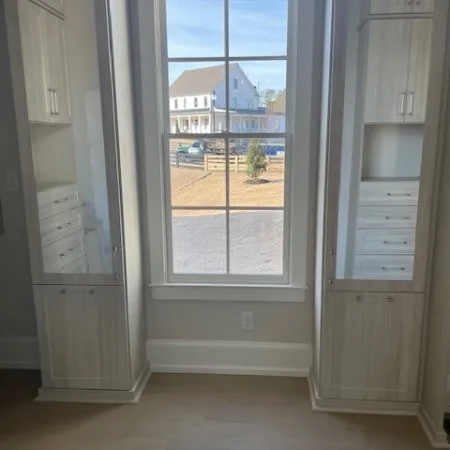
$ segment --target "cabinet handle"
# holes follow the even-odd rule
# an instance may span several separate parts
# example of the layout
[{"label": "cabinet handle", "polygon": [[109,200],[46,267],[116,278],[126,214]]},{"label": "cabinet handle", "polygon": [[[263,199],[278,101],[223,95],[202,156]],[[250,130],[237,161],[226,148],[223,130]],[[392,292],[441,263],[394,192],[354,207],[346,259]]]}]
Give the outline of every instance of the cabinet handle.
[{"label": "cabinet handle", "polygon": [[53,95],[53,91],[50,87],[48,90],[49,101],[50,103],[50,114],[51,116],[55,115],[54,106]]},{"label": "cabinet handle", "polygon": [[66,197],[58,200],[56,200],[54,202],[54,204],[59,204],[64,203],[70,200],[68,199],[70,198]]},{"label": "cabinet handle", "polygon": [[412,116],[413,115],[414,105],[415,93],[414,91],[410,91],[408,94],[408,115]]},{"label": "cabinet handle", "polygon": [[401,116],[405,116],[405,108],[406,96],[406,92],[402,92],[400,95],[400,114]]},{"label": "cabinet handle", "polygon": [[409,216],[407,216],[403,217],[404,220],[408,220],[409,222],[410,218]]},{"label": "cabinet handle", "polygon": [[73,223],[69,222],[65,224],[57,227],[57,230],[62,230],[67,228],[73,225],[71,224]]},{"label": "cabinet handle", "polygon": [[55,89],[54,91],[55,107],[55,114],[58,115],[60,114],[59,111],[58,93]]},{"label": "cabinet handle", "polygon": [[390,245],[388,244],[395,245],[407,245],[408,243],[408,241],[392,241],[384,240],[383,243],[385,245]]},{"label": "cabinet handle", "polygon": [[389,216],[385,216],[385,220],[389,220],[392,218]]},{"label": "cabinet handle", "polygon": [[384,271],[396,271],[394,270],[406,271],[406,268],[404,267],[391,267],[381,266],[381,270]]},{"label": "cabinet handle", "polygon": [[74,252],[74,248],[71,248],[67,250],[63,253],[60,253],[59,256],[60,258],[64,258],[66,255]]}]

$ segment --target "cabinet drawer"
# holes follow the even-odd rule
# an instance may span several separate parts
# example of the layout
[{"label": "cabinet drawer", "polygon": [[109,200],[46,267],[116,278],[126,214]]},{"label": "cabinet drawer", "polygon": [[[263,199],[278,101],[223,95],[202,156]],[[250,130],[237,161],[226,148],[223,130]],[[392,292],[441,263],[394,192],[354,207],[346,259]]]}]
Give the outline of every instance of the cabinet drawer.
[{"label": "cabinet drawer", "polygon": [[357,224],[358,228],[415,228],[417,217],[417,206],[400,206],[396,207],[388,206],[363,206],[358,208],[358,215]]},{"label": "cabinet drawer", "polygon": [[85,255],[84,255],[80,258],[79,258],[63,268],[59,271],[59,273],[66,274],[70,273],[73,274],[87,274],[88,272],[88,267],[87,260]]},{"label": "cabinet drawer", "polygon": [[80,231],[69,236],[48,246],[43,249],[43,260],[45,273],[56,273],[69,264],[84,255],[84,250],[83,241],[84,231]]},{"label": "cabinet drawer", "polygon": [[81,206],[81,202],[77,186],[75,185],[69,185],[59,186],[42,190],[41,191],[42,185],[38,185],[38,207],[40,220],[59,214],[77,207]]},{"label": "cabinet drawer", "polygon": [[401,229],[387,229],[383,230],[363,229],[359,229],[357,232],[356,254],[414,254],[415,244],[415,229],[410,229],[403,230]]},{"label": "cabinet drawer", "polygon": [[384,205],[388,206],[393,205],[418,205],[419,189],[419,182],[362,182],[360,185],[360,192],[359,201],[360,205]]},{"label": "cabinet drawer", "polygon": [[83,208],[79,207],[68,211],[67,212],[50,217],[41,221],[40,226],[42,245],[44,247],[64,238],[83,229]]},{"label": "cabinet drawer", "polygon": [[412,279],[414,259],[414,255],[401,255],[397,256],[393,255],[355,255],[354,278],[361,279],[380,279],[403,280],[408,280]]}]

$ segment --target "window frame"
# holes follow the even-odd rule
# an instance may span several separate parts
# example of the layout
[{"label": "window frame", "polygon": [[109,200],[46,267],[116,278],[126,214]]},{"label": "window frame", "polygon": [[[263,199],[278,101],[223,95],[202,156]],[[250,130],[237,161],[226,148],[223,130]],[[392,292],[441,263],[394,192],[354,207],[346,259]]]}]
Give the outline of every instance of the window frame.
[{"label": "window frame", "polygon": [[[167,279],[167,241],[163,238],[167,225],[167,215],[164,208],[170,203],[165,202],[167,177],[163,181],[164,137],[159,141],[154,136],[163,136],[166,122],[170,121],[170,117],[160,105],[168,105],[168,89],[163,89],[168,80],[167,57],[160,38],[165,37],[165,0],[133,0],[132,13],[136,26],[132,28],[134,35],[134,44],[138,47],[136,69],[137,111],[138,131],[143,152],[143,200],[146,208],[145,225],[145,239],[150,250],[147,255],[147,278],[155,298],[167,299],[169,294],[172,299],[194,298],[207,300],[305,301],[310,266],[307,262],[311,252],[311,236],[314,226],[311,213],[315,207],[313,196],[316,177],[311,175],[317,151],[318,133],[318,98],[320,101],[320,83],[313,75],[313,69],[320,71],[323,36],[316,31],[322,28],[323,2],[300,2],[289,0],[287,73],[293,74],[286,87],[290,93],[287,101],[295,110],[296,114],[286,115],[286,130],[292,130],[292,144],[291,160],[286,162],[286,182],[289,186],[290,195],[285,199],[285,207],[291,211],[285,225],[290,237],[289,254],[283,256],[289,258],[288,283],[272,285],[268,277],[259,275],[254,280],[249,276],[224,283],[211,284],[211,277],[196,276],[196,280],[175,281]],[[267,286],[269,294],[261,296],[259,286]],[[261,57],[253,58],[243,57],[242,61],[265,59]],[[303,137],[294,148],[295,135]],[[293,184],[290,174],[295,171],[297,181]],[[241,288],[238,296],[234,295],[237,287]],[[215,134],[206,134],[206,138],[212,138]],[[217,137],[223,138],[225,133],[219,133]],[[196,134],[194,138],[200,138],[202,134]],[[148,27],[149,21],[155,27]],[[234,138],[229,132],[228,138]],[[246,137],[243,132],[239,137]]]}]

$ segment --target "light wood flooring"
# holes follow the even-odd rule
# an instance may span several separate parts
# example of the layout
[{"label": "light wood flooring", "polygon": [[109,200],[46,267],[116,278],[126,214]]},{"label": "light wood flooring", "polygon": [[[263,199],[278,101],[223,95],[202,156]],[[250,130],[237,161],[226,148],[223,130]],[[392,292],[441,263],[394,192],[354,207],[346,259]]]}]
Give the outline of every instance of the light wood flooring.
[{"label": "light wood flooring", "polygon": [[345,450],[424,450],[430,448],[416,418],[320,413],[311,410],[306,379],[198,375],[177,375],[153,374],[139,404],[122,406],[75,404],[46,404],[32,402],[40,379],[38,372],[20,372],[0,371],[0,450]]}]

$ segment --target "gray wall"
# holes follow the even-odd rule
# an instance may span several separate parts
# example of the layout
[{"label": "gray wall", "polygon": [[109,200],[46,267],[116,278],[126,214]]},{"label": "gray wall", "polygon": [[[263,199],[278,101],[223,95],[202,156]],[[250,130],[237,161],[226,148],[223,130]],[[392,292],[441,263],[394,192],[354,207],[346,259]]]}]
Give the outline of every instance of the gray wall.
[{"label": "gray wall", "polygon": [[15,172],[20,172],[19,154],[16,134],[14,110],[6,36],[3,2],[0,2],[0,79],[1,93],[0,128],[0,194],[3,210],[5,233],[0,239],[0,337],[35,336],[36,332],[35,318],[32,294],[32,286],[25,218],[24,202],[21,192],[6,192],[6,173],[10,171]]}]

